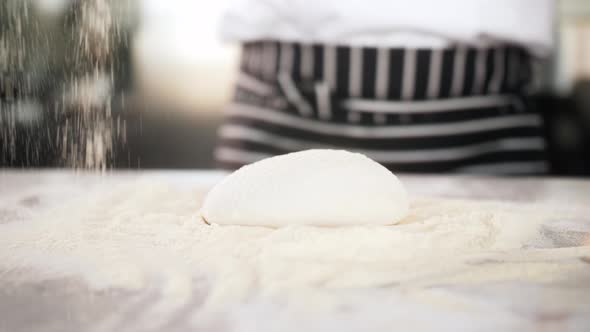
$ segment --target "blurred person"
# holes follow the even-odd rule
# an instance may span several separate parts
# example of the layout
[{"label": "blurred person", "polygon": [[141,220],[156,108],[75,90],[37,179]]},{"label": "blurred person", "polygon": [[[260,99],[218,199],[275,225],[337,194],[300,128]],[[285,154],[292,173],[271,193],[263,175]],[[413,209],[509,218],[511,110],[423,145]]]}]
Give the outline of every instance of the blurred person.
[{"label": "blurred person", "polygon": [[222,167],[232,169],[270,156],[312,148],[346,149],[363,153],[396,172],[457,172],[523,174],[540,174],[548,171],[542,119],[529,100],[535,78],[533,63],[550,55],[552,45],[554,0],[391,0],[353,1],[238,0],[230,2],[222,20],[221,30],[224,39],[242,44],[241,64],[233,101],[226,109],[226,119],[220,130],[216,158]]}]

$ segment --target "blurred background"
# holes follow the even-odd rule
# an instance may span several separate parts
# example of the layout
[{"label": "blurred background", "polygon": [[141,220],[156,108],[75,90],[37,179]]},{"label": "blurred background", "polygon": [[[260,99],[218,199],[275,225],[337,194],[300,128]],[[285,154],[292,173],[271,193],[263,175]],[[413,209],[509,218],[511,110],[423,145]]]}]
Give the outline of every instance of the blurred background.
[{"label": "blurred background", "polygon": [[[218,37],[218,22],[225,1],[172,0],[98,1],[89,2],[69,0],[2,0],[0,18],[0,167],[87,167],[200,169],[214,167],[213,154],[217,131],[222,119],[224,106],[232,97],[232,86],[237,74],[239,46],[223,44]],[[543,113],[547,127],[552,174],[572,176],[590,175],[590,0],[560,0],[555,31],[557,46],[551,62],[545,65],[541,92],[535,98]],[[91,110],[101,107],[108,110],[98,115]],[[93,45],[108,45],[105,49],[92,49]]]}]

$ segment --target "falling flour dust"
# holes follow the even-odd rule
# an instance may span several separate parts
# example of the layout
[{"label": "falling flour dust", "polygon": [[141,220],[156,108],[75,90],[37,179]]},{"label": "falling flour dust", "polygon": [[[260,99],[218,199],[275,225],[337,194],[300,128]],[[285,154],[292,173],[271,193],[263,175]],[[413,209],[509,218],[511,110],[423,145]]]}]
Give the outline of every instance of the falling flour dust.
[{"label": "falling flour dust", "polygon": [[[112,15],[125,2],[109,0],[85,0],[68,3],[61,17],[64,31],[52,31],[53,25],[44,26],[43,22],[50,21],[37,12],[33,1],[8,0],[0,5],[0,11],[4,11],[0,17],[6,21],[0,34],[0,96],[7,95],[7,103],[0,99],[0,159],[9,165],[26,166],[38,166],[49,152],[52,156],[50,162],[62,166],[87,169],[104,170],[112,166],[116,148],[126,144],[126,120],[119,114],[113,114],[111,105],[116,99],[118,91],[114,91],[118,59],[116,55],[119,48],[127,42],[122,33],[120,18]],[[53,35],[66,34],[66,43]],[[46,54],[43,60],[33,61],[38,54]],[[41,100],[43,95],[51,96],[51,102]],[[23,159],[22,164],[15,164],[18,158]],[[68,48],[64,55],[60,48]]]},{"label": "falling flour dust", "polygon": [[179,189],[156,181],[141,180],[136,183],[94,190],[77,201],[45,212],[25,221],[0,223],[0,275],[20,275],[21,281],[46,280],[68,277],[79,278],[95,290],[114,289],[137,290],[157,286],[164,295],[161,301],[174,305],[188,300],[195,289],[207,285],[203,307],[212,310],[241,303],[257,297],[280,301],[291,306],[329,310],[346,304],[346,297],[337,295],[344,290],[403,288],[410,293],[438,285],[469,285],[516,280],[543,284],[567,282],[581,275],[588,279],[590,247],[583,246],[588,237],[572,236],[568,246],[555,247],[557,242],[567,243],[567,235],[554,220],[575,220],[588,215],[588,210],[496,202],[413,198],[409,216],[396,226],[331,227],[289,226],[281,228],[206,225],[198,217],[198,211],[204,192],[200,190]]}]

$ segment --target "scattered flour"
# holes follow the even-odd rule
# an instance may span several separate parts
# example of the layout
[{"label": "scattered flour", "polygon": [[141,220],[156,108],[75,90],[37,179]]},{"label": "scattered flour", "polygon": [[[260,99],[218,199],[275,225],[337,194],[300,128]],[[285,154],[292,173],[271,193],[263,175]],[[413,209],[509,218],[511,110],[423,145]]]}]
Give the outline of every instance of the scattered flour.
[{"label": "scattered flour", "polygon": [[[97,189],[74,202],[69,202],[26,221],[0,223],[0,274],[19,281],[46,280],[67,277],[80,278],[96,290],[118,288],[129,290],[157,287],[165,294],[163,301],[178,302],[188,301],[194,291],[206,284],[207,291],[203,308],[215,309],[261,297],[304,307],[331,308],[342,306],[347,299],[329,293],[365,289],[400,287],[419,297],[420,290],[439,285],[470,285],[490,282],[521,281],[539,283],[568,283],[589,271],[583,257],[590,257],[590,248],[579,243],[557,249],[548,239],[552,233],[544,228],[555,220],[574,220],[587,212],[563,211],[551,206],[515,204],[486,201],[469,201],[417,198],[412,200],[409,216],[396,226],[363,226],[334,228],[306,226],[275,228],[244,226],[217,226],[204,224],[197,215],[204,192],[181,189],[152,181],[142,180],[130,185]],[[559,234],[559,223],[547,228]],[[450,307],[459,304],[443,299]]]}]

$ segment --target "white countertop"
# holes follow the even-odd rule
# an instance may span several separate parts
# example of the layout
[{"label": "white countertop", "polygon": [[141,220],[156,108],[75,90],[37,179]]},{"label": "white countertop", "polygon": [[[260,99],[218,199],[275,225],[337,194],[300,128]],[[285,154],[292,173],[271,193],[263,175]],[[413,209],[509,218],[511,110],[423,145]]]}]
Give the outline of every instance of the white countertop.
[{"label": "white countertop", "polygon": [[[140,330],[135,328],[134,321],[143,317],[153,294],[131,293],[117,290],[97,292],[90,291],[80,280],[58,280],[14,286],[11,282],[11,271],[0,271],[0,332],[12,331]],[[68,201],[94,188],[129,182],[142,178],[156,178],[164,182],[179,186],[202,187],[204,192],[223,177],[225,173],[216,171],[116,171],[100,174],[62,170],[38,170],[34,171],[0,170],[0,224],[11,223],[26,220],[48,208]],[[590,181],[578,179],[538,178],[504,178],[460,176],[403,175],[399,176],[412,195],[478,199],[491,199],[522,202],[555,203],[576,206],[590,206]],[[553,302],[553,291],[534,284],[510,285],[489,285],[476,288],[466,287],[460,291],[470,292],[499,303],[506,303],[522,311],[532,325],[525,326],[532,330],[555,331],[590,331],[590,317],[577,316],[570,312],[553,312],[544,307],[539,301]],[[496,328],[503,330],[518,330],[518,326],[500,324],[501,316],[492,314],[472,320],[464,320],[469,317],[443,317],[436,312],[428,312],[423,319],[432,319],[432,325],[444,329],[486,330]],[[356,330],[368,316],[350,315],[357,320],[349,325],[343,323],[342,316],[322,325],[322,329]],[[182,331],[188,329],[186,312],[178,312],[166,327],[166,331]],[[564,286],[583,296],[590,293],[590,261],[587,278]],[[207,324],[206,330],[231,330],[231,323],[222,316]],[[251,316],[259,315],[264,321],[272,320],[274,308],[268,308],[263,311],[250,311]],[[276,326],[261,321],[260,325],[250,326],[252,330],[276,330]],[[377,298],[383,290],[372,290]],[[240,330],[250,330],[247,325]]]}]

